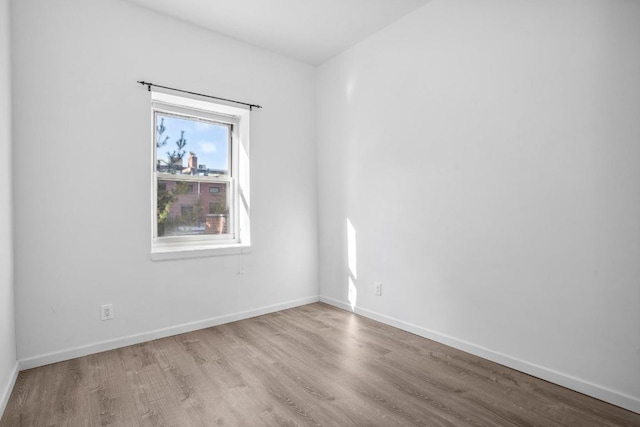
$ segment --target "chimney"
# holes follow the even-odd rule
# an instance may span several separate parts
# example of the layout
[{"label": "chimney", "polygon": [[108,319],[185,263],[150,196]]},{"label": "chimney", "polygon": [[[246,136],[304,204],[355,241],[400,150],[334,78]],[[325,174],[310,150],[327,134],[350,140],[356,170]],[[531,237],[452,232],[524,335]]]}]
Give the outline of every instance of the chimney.
[{"label": "chimney", "polygon": [[198,165],[197,164],[197,157],[194,152],[190,152],[189,155],[188,162],[188,166],[192,171],[197,170]]}]

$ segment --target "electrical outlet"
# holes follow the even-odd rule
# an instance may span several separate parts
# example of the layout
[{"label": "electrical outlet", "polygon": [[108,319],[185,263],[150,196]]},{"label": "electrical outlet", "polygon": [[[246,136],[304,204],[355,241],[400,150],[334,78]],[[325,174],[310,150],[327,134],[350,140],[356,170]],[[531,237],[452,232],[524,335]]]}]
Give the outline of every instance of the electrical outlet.
[{"label": "electrical outlet", "polygon": [[379,282],[375,282],[375,287],[374,289],[375,295],[380,296],[381,296],[382,290],[382,284]]},{"label": "electrical outlet", "polygon": [[111,304],[106,304],[101,306],[101,320],[105,321],[106,320],[111,320],[114,318],[113,313],[113,305]]}]

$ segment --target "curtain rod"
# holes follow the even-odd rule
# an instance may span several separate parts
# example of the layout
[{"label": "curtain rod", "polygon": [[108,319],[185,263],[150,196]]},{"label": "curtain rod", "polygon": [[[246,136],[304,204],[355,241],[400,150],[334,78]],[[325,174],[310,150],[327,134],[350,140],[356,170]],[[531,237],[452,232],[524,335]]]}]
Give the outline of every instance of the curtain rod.
[{"label": "curtain rod", "polygon": [[150,91],[152,86],[171,90],[175,91],[204,97],[239,104],[244,105],[249,107],[250,111],[254,108],[263,108],[260,105],[247,103],[219,97],[188,91],[169,87],[155,84],[149,82],[141,81],[136,81],[143,85],[147,86],[148,91]]}]

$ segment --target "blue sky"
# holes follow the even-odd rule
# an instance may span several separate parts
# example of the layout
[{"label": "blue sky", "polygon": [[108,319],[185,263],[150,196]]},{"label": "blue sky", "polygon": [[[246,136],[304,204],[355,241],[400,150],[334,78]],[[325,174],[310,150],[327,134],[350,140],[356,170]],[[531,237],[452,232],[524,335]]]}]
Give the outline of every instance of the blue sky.
[{"label": "blue sky", "polygon": [[167,161],[167,152],[172,152],[177,149],[176,142],[180,137],[181,131],[184,131],[184,138],[188,141],[184,148],[185,152],[182,165],[187,166],[187,160],[189,156],[189,152],[194,152],[198,158],[198,165],[205,165],[209,169],[215,169],[228,170],[228,151],[229,147],[228,140],[228,127],[225,125],[219,125],[212,123],[186,119],[165,115],[158,113],[156,121],[156,126],[160,125],[160,120],[164,117],[164,125],[166,129],[161,139],[163,140],[167,135],[169,138],[167,144],[157,149],[157,159]]}]

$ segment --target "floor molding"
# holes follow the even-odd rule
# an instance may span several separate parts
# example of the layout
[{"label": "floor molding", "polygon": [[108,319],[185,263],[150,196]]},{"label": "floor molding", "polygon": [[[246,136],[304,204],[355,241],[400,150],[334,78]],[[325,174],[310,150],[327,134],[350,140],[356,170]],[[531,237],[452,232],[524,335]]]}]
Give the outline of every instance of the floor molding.
[{"label": "floor molding", "polygon": [[86,345],[18,360],[19,370],[29,369],[84,356],[144,342],[206,328],[262,315],[304,305],[320,301],[319,295],[300,299],[239,312],[169,327],[109,340],[97,342]]},{"label": "floor molding", "polygon": [[19,365],[17,361],[16,361],[11,375],[7,384],[2,391],[0,395],[0,418],[1,418],[5,410],[12,391],[15,385],[19,372]]},{"label": "floor molding", "polygon": [[458,349],[553,383],[601,400],[640,414],[640,398],[601,386],[579,378],[494,351],[472,343],[462,340],[416,325],[360,307],[352,309],[349,303],[324,296],[320,296],[320,301],[328,304],[363,316],[380,322]]}]

